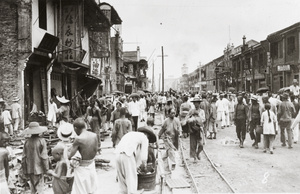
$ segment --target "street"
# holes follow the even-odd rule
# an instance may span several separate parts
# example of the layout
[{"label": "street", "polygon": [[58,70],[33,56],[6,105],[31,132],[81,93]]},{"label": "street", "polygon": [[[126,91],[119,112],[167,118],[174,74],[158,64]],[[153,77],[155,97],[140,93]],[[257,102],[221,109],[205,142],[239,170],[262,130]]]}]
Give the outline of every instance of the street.
[{"label": "street", "polygon": [[[219,129],[216,140],[207,140],[207,144],[204,148],[211,159],[215,164],[219,164],[218,168],[228,181],[237,193],[277,193],[288,192],[286,193],[299,192],[300,190],[299,184],[300,179],[299,175],[300,171],[299,166],[300,155],[299,157],[300,145],[295,143],[292,150],[285,147],[281,147],[279,135],[277,135],[274,144],[275,148],[273,156],[269,153],[263,153],[263,146],[262,141],[259,145],[259,149],[255,149],[251,146],[253,142],[251,141],[249,133],[247,133],[245,143],[245,148],[239,148],[238,144],[232,144],[224,145],[225,140],[231,139],[235,140],[236,138],[235,127],[232,126],[224,129]],[[207,187],[213,187],[213,183],[207,184],[203,181]]]}]

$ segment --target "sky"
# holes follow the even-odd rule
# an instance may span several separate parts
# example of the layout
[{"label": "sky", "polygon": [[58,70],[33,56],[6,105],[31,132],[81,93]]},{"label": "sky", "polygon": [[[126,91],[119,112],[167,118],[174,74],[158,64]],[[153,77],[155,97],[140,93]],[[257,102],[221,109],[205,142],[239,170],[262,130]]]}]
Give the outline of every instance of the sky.
[{"label": "sky", "polygon": [[148,74],[150,79],[152,75],[152,64],[154,63],[155,72],[154,70],[155,79],[158,82],[162,64],[161,51],[163,45],[164,55],[165,73],[165,78],[181,76],[181,68],[183,64],[187,64],[190,72],[194,71],[200,63],[203,65],[223,55],[223,51],[227,44],[232,44],[236,47],[242,44],[242,38],[245,34],[247,41],[252,39],[258,41],[265,40],[268,35],[300,21],[300,0],[107,0],[106,2],[115,8],[122,20],[122,38],[124,42],[123,51],[131,51],[136,50],[137,46],[140,46],[141,56],[147,57],[149,66]]}]

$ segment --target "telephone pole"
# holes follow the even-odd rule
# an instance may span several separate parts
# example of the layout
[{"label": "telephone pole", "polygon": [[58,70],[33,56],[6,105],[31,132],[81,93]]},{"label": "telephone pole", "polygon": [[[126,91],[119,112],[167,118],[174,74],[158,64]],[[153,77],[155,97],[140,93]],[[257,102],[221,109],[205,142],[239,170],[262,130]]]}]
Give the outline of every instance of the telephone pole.
[{"label": "telephone pole", "polygon": [[167,57],[169,55],[164,55],[163,46],[161,46],[162,53],[163,54],[158,56],[158,57],[162,57],[162,92],[164,92],[164,57]]},{"label": "telephone pole", "polygon": [[159,92],[162,92],[160,91],[161,79],[161,72],[159,75]]},{"label": "telephone pole", "polygon": [[152,65],[153,66],[152,69],[152,91],[154,94],[154,61]]}]

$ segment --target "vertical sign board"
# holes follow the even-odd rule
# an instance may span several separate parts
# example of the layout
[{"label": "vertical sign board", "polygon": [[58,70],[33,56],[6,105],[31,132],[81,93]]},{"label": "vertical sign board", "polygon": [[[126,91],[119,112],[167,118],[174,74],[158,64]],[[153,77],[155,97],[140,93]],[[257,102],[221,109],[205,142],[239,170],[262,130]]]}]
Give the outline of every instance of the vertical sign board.
[{"label": "vertical sign board", "polygon": [[101,62],[100,58],[91,58],[91,63],[90,74],[94,76],[99,77],[100,75]]},{"label": "vertical sign board", "polygon": [[61,45],[60,50],[62,54],[61,54],[59,58],[58,57],[59,62],[81,62],[82,58],[81,53],[81,34],[82,16],[81,18],[82,12],[82,8],[81,4],[62,4],[61,13],[60,26],[59,30],[61,31],[59,33],[61,37]]}]

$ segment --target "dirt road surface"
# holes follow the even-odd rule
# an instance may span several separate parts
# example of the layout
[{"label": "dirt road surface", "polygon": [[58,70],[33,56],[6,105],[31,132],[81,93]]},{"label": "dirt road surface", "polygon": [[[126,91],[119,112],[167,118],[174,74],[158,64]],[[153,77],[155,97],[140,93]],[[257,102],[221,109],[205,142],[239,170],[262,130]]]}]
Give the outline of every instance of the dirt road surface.
[{"label": "dirt road surface", "polygon": [[[300,175],[300,144],[294,144],[292,149],[288,149],[287,147],[282,147],[281,144],[279,135],[277,135],[274,144],[275,148],[273,156],[268,152],[263,154],[263,143],[259,143],[259,149],[255,149],[252,145],[253,142],[250,138],[249,132],[246,136],[245,148],[239,148],[238,144],[224,144],[225,140],[236,139],[235,127],[232,126],[224,129],[219,129],[216,140],[207,140],[205,147],[205,149],[213,162],[218,166],[218,170],[222,173],[237,193],[260,193],[264,192],[271,193],[292,193],[300,191]],[[220,189],[202,190],[204,192],[227,192],[223,188],[219,188]],[[217,188],[220,186],[212,183],[210,185],[204,184],[205,187],[209,186],[213,188]],[[203,173],[203,168],[193,168],[199,170],[199,174]],[[209,181],[209,176],[203,179],[203,182]],[[187,139],[182,140],[187,142]]]}]

